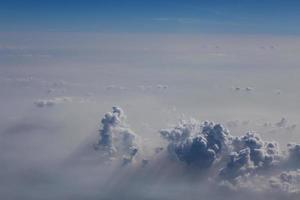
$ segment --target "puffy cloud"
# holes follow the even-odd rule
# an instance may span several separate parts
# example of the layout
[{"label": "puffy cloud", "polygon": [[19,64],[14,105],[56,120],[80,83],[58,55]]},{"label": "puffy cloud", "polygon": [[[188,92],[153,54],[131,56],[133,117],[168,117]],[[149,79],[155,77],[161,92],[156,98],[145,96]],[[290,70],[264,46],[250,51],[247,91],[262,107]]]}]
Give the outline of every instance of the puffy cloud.
[{"label": "puffy cloud", "polygon": [[276,142],[266,142],[262,140],[258,134],[249,132],[244,136],[234,138],[231,143],[232,147],[232,152],[231,152],[229,161],[225,167],[221,171],[220,175],[226,178],[232,179],[237,177],[241,175],[244,175],[248,173],[253,173],[254,170],[267,169],[278,165],[282,157],[280,153],[279,146]]},{"label": "puffy cloud", "polygon": [[233,152],[230,154],[230,158],[229,161],[225,167],[221,169],[220,174],[223,177],[221,178],[230,179],[235,178],[246,173],[249,173],[253,168],[253,164],[251,161],[250,153],[250,149],[248,148],[244,148],[246,149],[243,149],[238,152]]},{"label": "puffy cloud", "polygon": [[[133,172],[134,176],[141,176],[147,179],[147,174],[154,170],[154,175],[150,175],[152,180],[166,175],[164,170],[159,172],[161,168],[167,168],[179,175],[187,176],[201,177],[200,182],[208,180],[207,184],[211,184],[220,193],[224,188],[228,191],[233,192],[238,194],[242,191],[246,191],[252,195],[261,194],[271,194],[275,191],[288,198],[292,195],[299,194],[299,171],[295,170],[300,166],[300,144],[289,144],[286,151],[280,150],[278,142],[272,141],[265,141],[256,132],[249,132],[244,135],[235,137],[225,128],[221,124],[205,121],[203,123],[195,119],[185,120],[181,120],[176,126],[158,131],[161,137],[166,143],[166,147],[162,144],[154,143],[152,155],[147,155],[140,151],[141,147],[137,141],[137,136],[126,123],[126,117],[123,110],[118,107],[113,107],[111,112],[106,113],[101,121],[101,127],[99,131],[100,137],[94,148],[107,158],[122,165],[131,164],[129,169],[138,170]],[[204,179],[198,174],[205,174]]]},{"label": "puffy cloud", "polygon": [[250,132],[248,132],[245,136],[237,137],[233,140],[232,144],[234,148],[234,151],[239,151],[248,148],[250,151],[250,157],[256,166],[268,166],[272,164],[274,164],[274,162],[280,158],[280,154],[279,145],[275,142],[267,142],[262,140],[258,134]]},{"label": "puffy cloud", "polygon": [[109,85],[104,88],[107,90],[126,90],[129,89],[123,86],[120,86],[112,84],[113,85]]},{"label": "puffy cloud", "polygon": [[255,89],[251,87],[247,87],[243,88],[238,86],[236,87],[231,88],[234,89],[232,90],[239,92],[237,91],[242,91],[243,90],[247,92],[250,92],[254,90]]},{"label": "puffy cloud", "polygon": [[277,190],[291,194],[295,194],[299,195],[300,193],[300,169],[293,171],[285,171],[281,173],[277,176],[276,177],[272,177],[269,182],[272,188]]},{"label": "puffy cloud", "polygon": [[126,123],[126,117],[122,109],[118,107],[112,107],[112,111],[105,114],[101,121],[101,126],[103,127],[99,130],[100,138],[97,145],[95,145],[95,149],[100,150],[105,154],[111,157],[121,157],[123,160],[123,164],[130,163],[138,152],[137,137],[135,133],[130,129]]},{"label": "puffy cloud", "polygon": [[246,197],[249,193],[253,195],[251,199],[264,197],[264,199],[268,197],[272,199],[290,199],[295,200],[299,198],[300,190],[300,170],[294,170],[290,171],[284,171],[272,176],[268,176],[264,175],[254,174],[251,176],[241,176],[237,177],[233,183],[227,180],[223,180],[216,183],[219,188],[225,189],[231,193],[242,194]]},{"label": "puffy cloud", "polygon": [[42,108],[43,107],[51,107],[57,104],[69,102],[72,102],[73,100],[73,98],[71,97],[54,97],[56,98],[46,99],[39,99],[34,102],[34,104],[38,107]]},{"label": "puffy cloud", "polygon": [[182,121],[179,125],[172,129],[164,129],[159,132],[163,137],[169,141],[168,147],[168,151],[172,157],[184,162],[198,166],[202,168],[207,168],[211,166],[220,156],[224,152],[228,150],[228,142],[231,137],[228,131],[218,124],[209,123],[205,121],[203,125],[198,122],[193,120],[189,122]]},{"label": "puffy cloud", "polygon": [[60,97],[55,97],[44,99],[39,99],[34,101],[34,105],[37,107],[41,108],[46,107],[52,107],[59,104],[70,103],[74,102],[79,103],[85,103],[93,101],[91,98],[87,97],[83,97],[65,96],[58,96]]},{"label": "puffy cloud", "polygon": [[279,146],[276,142],[267,142],[262,140],[258,134],[249,132],[245,136],[237,137],[233,137],[222,125],[211,122],[205,122],[202,124],[193,119],[191,122],[183,121],[172,129],[164,129],[160,131],[161,136],[169,141],[168,147],[168,151],[172,157],[185,162],[188,164],[195,164],[202,167],[210,167],[216,160],[229,160],[226,166],[220,171],[223,175],[228,171],[236,170],[247,165],[254,168],[271,166],[276,164],[281,157],[280,153]]},{"label": "puffy cloud", "polygon": [[236,137],[232,136],[227,129],[221,125],[210,122],[201,123],[195,119],[189,121],[182,121],[173,128],[160,130],[160,134],[164,139],[168,141],[167,148],[168,155],[179,162],[187,164],[187,166],[194,166],[200,169],[212,169],[214,176],[218,177],[220,180],[227,181],[235,187],[238,184],[244,184],[255,181],[248,178],[258,179],[259,176],[266,176],[263,178],[273,178],[268,172],[293,169],[300,165],[300,144],[289,144],[287,153],[281,151],[277,142],[271,141],[264,141],[259,134],[253,132],[249,132],[242,136]]},{"label": "puffy cloud", "polygon": [[51,100],[39,99],[40,100],[37,100],[33,103],[38,107],[42,107],[40,108],[45,107],[50,107],[55,105],[55,101]]},{"label": "puffy cloud", "polygon": [[168,89],[168,85],[157,84],[159,85],[155,86],[159,89]]}]

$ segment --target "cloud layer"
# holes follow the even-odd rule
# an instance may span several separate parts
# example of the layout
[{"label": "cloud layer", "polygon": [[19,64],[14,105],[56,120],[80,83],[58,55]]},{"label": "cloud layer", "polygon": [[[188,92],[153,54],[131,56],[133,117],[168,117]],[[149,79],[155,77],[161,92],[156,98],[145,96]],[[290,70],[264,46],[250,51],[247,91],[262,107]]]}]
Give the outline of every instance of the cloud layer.
[{"label": "cloud layer", "polygon": [[[300,145],[291,143],[287,145],[286,151],[280,149],[278,141],[264,141],[256,132],[249,132],[241,136],[233,136],[229,131],[220,124],[207,121],[203,122],[193,119],[190,120],[181,120],[178,125],[167,129],[161,129],[159,132],[161,136],[166,142],[166,148],[162,147],[153,149],[153,155],[151,160],[142,159],[146,156],[140,152],[138,162],[132,164],[131,167],[136,168],[143,167],[154,168],[159,163],[166,163],[165,165],[176,172],[174,165],[185,168],[183,173],[190,175],[206,174],[205,178],[199,178],[198,183],[208,182],[205,184],[212,184],[214,188],[220,191],[229,191],[238,193],[245,190],[252,195],[271,195],[277,193],[291,199],[300,194],[300,174],[298,168],[300,165]],[[125,116],[122,109],[114,106],[112,112],[107,113],[102,120],[102,129],[100,129],[100,138],[97,148],[101,147],[103,152],[108,152],[109,155],[119,155],[115,158],[121,159],[128,158],[127,161],[131,161],[138,152],[135,142],[136,135],[125,124]],[[158,155],[162,150],[165,154]],[[156,163],[154,166],[148,163]]]}]

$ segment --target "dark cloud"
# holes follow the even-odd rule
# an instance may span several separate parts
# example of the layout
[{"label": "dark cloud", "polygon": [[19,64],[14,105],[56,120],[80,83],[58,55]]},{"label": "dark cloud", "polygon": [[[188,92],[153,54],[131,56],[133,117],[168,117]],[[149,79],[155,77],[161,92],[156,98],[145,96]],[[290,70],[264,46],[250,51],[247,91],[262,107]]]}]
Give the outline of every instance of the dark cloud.
[{"label": "dark cloud", "polygon": [[[188,120],[181,120],[176,126],[158,131],[162,139],[153,140],[150,145],[144,140],[139,140],[139,136],[128,125],[126,116],[120,107],[113,107],[111,112],[107,112],[101,120],[98,138],[94,137],[84,143],[85,150],[80,148],[78,154],[72,154],[72,160],[66,160],[61,151],[57,149],[57,154],[60,158],[53,157],[53,161],[49,162],[49,155],[45,158],[37,158],[34,165],[29,160],[26,167],[32,171],[22,170],[23,166],[16,166],[5,179],[17,172],[23,172],[9,182],[7,188],[19,187],[29,189],[26,194],[16,190],[16,194],[28,197],[38,187],[51,187],[53,195],[46,191],[39,191],[34,199],[53,199],[54,197],[100,199],[183,199],[185,196],[190,199],[197,199],[201,196],[211,200],[226,199],[262,199],[266,198],[296,200],[300,193],[300,173],[298,169],[300,165],[300,144],[289,144],[286,149],[280,149],[277,141],[265,141],[258,133],[250,132],[239,136],[235,136],[221,124],[206,121],[202,122],[194,119]],[[38,132],[44,130],[44,126],[32,127],[25,124],[7,130],[7,137],[12,137],[12,133],[20,133],[15,137],[27,143],[22,151],[32,145],[32,141],[37,140]],[[41,139],[50,147],[49,138],[52,132],[57,132],[56,139],[53,143],[57,147],[60,131],[49,127]],[[25,162],[34,151],[22,154],[17,159]],[[22,134],[21,129],[31,133],[34,129],[37,134]],[[148,144],[150,151],[146,154],[142,148]],[[9,164],[3,166],[1,174],[5,175],[4,170]],[[66,141],[61,142],[62,147],[69,141],[69,136]],[[19,186],[13,186],[14,181],[19,181]],[[4,162],[7,155],[0,155]],[[12,196],[12,192],[6,192],[6,196]],[[68,185],[69,190],[60,190]],[[93,149],[92,142],[98,140]],[[47,120],[38,124],[47,124]],[[17,139],[14,144],[20,143]],[[40,151],[35,154],[40,156]],[[8,140],[7,145],[12,142]],[[9,147],[14,148],[15,144]],[[142,145],[139,141],[143,141]],[[35,172],[39,172],[36,176]]]},{"label": "dark cloud", "polygon": [[[211,178],[216,177],[215,181],[218,186],[227,187],[232,190],[238,190],[246,187],[253,192],[259,191],[262,186],[267,187],[261,192],[274,191],[275,185],[277,184],[276,188],[287,194],[294,193],[299,193],[300,189],[295,189],[300,184],[299,172],[292,171],[300,166],[300,144],[290,144],[287,146],[288,152],[280,150],[278,142],[272,141],[264,141],[259,134],[252,132],[248,132],[243,136],[235,137],[229,133],[229,131],[221,125],[210,122],[201,123],[195,120],[181,121],[176,127],[169,129],[163,129],[159,132],[163,138],[168,141],[167,148],[168,155],[176,160],[181,164],[198,168],[199,174],[203,168],[210,170]],[[281,177],[290,177],[293,181],[287,186],[286,181]],[[285,189],[286,187],[294,189]],[[195,173],[195,171],[190,172]]]},{"label": "dark cloud", "polygon": [[195,121],[191,121],[190,123],[183,122],[177,126],[173,129],[167,130],[161,130],[160,133],[163,137],[169,141],[168,148],[168,152],[175,158],[188,164],[196,165],[202,168],[207,168],[211,166],[216,160],[221,155],[226,151],[228,147],[227,143],[230,138],[229,132],[220,125],[218,124],[214,125],[213,123],[206,122],[202,125]]}]

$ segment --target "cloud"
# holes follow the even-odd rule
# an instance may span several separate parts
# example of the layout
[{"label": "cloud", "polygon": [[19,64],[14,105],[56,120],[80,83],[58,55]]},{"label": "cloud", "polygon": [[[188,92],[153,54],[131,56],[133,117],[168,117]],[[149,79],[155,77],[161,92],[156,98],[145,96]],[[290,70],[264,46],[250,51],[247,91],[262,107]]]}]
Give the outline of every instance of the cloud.
[{"label": "cloud", "polygon": [[[249,132],[242,136],[235,137],[225,128],[222,125],[211,122],[206,122],[202,123],[196,120],[183,121],[183,120],[173,128],[160,130],[160,134],[167,142],[167,152],[170,158],[181,165],[183,164],[194,169],[198,169],[198,173],[204,170],[209,171],[210,179],[217,185],[219,189],[226,185],[227,189],[235,191],[240,191],[247,188],[248,191],[264,193],[274,192],[275,191],[285,195],[289,195],[300,194],[299,183],[300,185],[299,171],[296,170],[300,165],[300,144],[287,144],[288,151],[281,150],[277,141],[264,141],[256,132]],[[192,170],[189,170],[185,173],[196,173]],[[285,179],[291,180],[289,183]]]},{"label": "cloud", "polygon": [[280,173],[281,174],[277,176],[272,178],[270,181],[271,186],[277,190],[283,191],[288,193],[300,195],[300,170],[296,170],[294,171],[287,171]]},{"label": "cloud", "polygon": [[40,100],[36,100],[34,103],[36,106],[41,108],[44,107],[51,107],[55,105],[57,103],[53,100],[38,99]]},{"label": "cloud", "polygon": [[177,160],[185,162],[189,165],[196,165],[201,168],[206,168],[211,167],[212,164],[217,161],[221,154],[228,150],[228,142],[230,138],[229,132],[220,125],[219,124],[215,125],[212,123],[206,122],[205,121],[203,125],[193,119],[189,122],[183,121],[177,126],[172,129],[164,129],[160,131],[161,136],[169,141],[167,149],[171,156]]},{"label": "cloud", "polygon": [[[159,144],[154,145],[153,150],[153,154],[149,159],[145,159],[143,152],[139,152],[139,157],[136,156],[141,145],[137,141],[137,136],[129,127],[126,122],[126,117],[122,109],[118,107],[113,107],[111,112],[106,113],[101,121],[100,138],[98,143],[95,147],[110,158],[114,157],[115,161],[122,161],[123,164],[133,163],[132,168],[141,168],[157,170],[156,168],[159,163],[164,163],[165,167],[170,167],[170,170],[174,170],[174,164],[183,167],[184,172],[181,171],[180,176],[184,173],[196,176],[205,172],[206,178],[200,178],[199,181],[202,182],[206,179],[211,180],[206,184],[213,184],[216,189],[222,191],[225,187],[227,191],[239,192],[247,189],[251,193],[256,194],[278,192],[284,195],[293,195],[300,192],[297,188],[300,184],[299,173],[297,169],[300,165],[300,144],[289,144],[286,151],[280,149],[277,141],[264,141],[256,132],[249,132],[241,136],[233,136],[223,125],[208,121],[202,122],[194,119],[186,120],[182,120],[174,127],[160,130],[159,132],[164,141],[166,141],[166,147],[162,146],[158,148]],[[132,163],[134,159],[138,162]],[[138,174],[143,172],[139,171]]]},{"label": "cloud", "polygon": [[72,97],[54,97],[56,98],[46,99],[39,99],[34,102],[34,103],[36,106],[41,108],[46,107],[51,107],[57,104],[65,103],[67,102],[71,102],[73,101]]},{"label": "cloud", "polygon": [[237,120],[239,119],[225,121],[225,125],[232,131],[237,131],[250,129],[254,130],[255,129],[262,131],[265,134],[275,134],[279,135],[295,133],[297,128],[297,124],[291,123],[291,121],[284,117],[283,116],[280,120],[272,122],[261,120],[254,120],[256,121],[250,120]]},{"label": "cloud", "polygon": [[241,176],[236,178],[234,183],[224,180],[217,183],[218,187],[225,191],[226,194],[235,195],[237,196],[242,195],[244,199],[254,199],[252,198],[261,199],[266,199],[266,198],[282,200],[283,199],[295,200],[299,198],[300,190],[300,170],[293,170],[291,171],[283,171],[278,174],[271,176],[260,175],[256,174],[252,176]]},{"label": "cloud", "polygon": [[128,88],[123,86],[120,86],[112,84],[113,85],[109,85],[104,88],[107,90],[128,90]]},{"label": "cloud", "polygon": [[283,117],[280,121],[276,123],[276,126],[279,127],[285,127],[287,125],[287,121],[286,118]]},{"label": "cloud", "polygon": [[229,156],[230,157],[229,161],[224,168],[221,169],[220,175],[228,179],[233,179],[241,175],[249,174],[254,173],[259,170],[265,169],[269,169],[275,166],[280,162],[281,156],[279,146],[276,142],[267,142],[262,140],[258,134],[249,132],[244,136],[234,138],[231,142],[232,148],[231,146],[232,151]]},{"label": "cloud", "polygon": [[290,143],[288,145],[289,158],[288,156],[289,161],[293,166],[298,167],[300,166],[300,144]]},{"label": "cloud", "polygon": [[248,92],[252,91],[254,89],[251,87],[247,87],[244,89]]},{"label": "cloud", "polygon": [[155,86],[159,89],[167,89],[168,87],[168,85],[157,84],[159,85]]},{"label": "cloud", "polygon": [[[239,136],[235,136],[221,124],[193,119],[187,120],[180,120],[177,125],[165,129],[161,129],[153,140],[140,140],[141,135],[134,132],[128,124],[126,115],[121,107],[113,107],[111,111],[104,114],[100,122],[99,134],[84,143],[84,148],[74,149],[77,150],[70,160],[62,156],[64,147],[74,134],[75,129],[80,126],[88,126],[92,125],[92,130],[96,132],[97,121],[88,124],[80,123],[74,128],[74,123],[70,123],[71,126],[61,132],[57,129],[52,129],[48,121],[42,122],[50,126],[40,139],[44,142],[49,140],[52,132],[56,132],[57,136],[54,143],[59,159],[55,165],[47,164],[54,162],[39,153],[48,145],[43,145],[37,154],[44,158],[38,157],[36,167],[28,160],[28,168],[35,170],[41,168],[39,163],[48,161],[37,181],[31,179],[35,178],[35,174],[25,171],[21,178],[23,183],[29,184],[34,181],[43,186],[52,187],[53,194],[43,191],[37,194],[40,198],[47,194],[47,199],[51,199],[55,196],[64,197],[71,197],[75,195],[82,197],[92,197],[96,199],[147,199],[182,199],[185,195],[190,199],[198,199],[200,195],[212,200],[227,199],[262,199],[266,197],[273,199],[298,199],[300,188],[299,169],[300,163],[300,144],[289,144],[286,149],[280,149],[277,141],[265,141],[258,133],[250,132]],[[11,132],[18,130],[26,130],[21,138],[25,149],[32,145],[45,126],[35,128],[36,134],[27,134],[32,128],[21,127],[7,131],[6,137],[12,137]],[[62,143],[60,135],[66,132],[71,132]],[[29,193],[35,190],[35,186],[28,186]],[[59,190],[67,185],[71,191]],[[16,135],[15,144],[19,143],[20,137]],[[132,126],[137,127],[137,121],[132,120]],[[84,127],[82,135],[90,131]],[[23,162],[23,153],[17,157]],[[143,150],[145,146],[150,149],[147,153]],[[16,172],[20,170],[16,163]],[[47,148],[53,148],[50,143]],[[80,116],[80,120],[85,117]],[[69,151],[64,153],[69,155]],[[60,146],[61,150],[56,149]],[[7,140],[5,143],[10,144]],[[32,151],[36,151],[36,147]]]},{"label": "cloud", "polygon": [[250,92],[254,90],[254,88],[253,87],[249,87],[249,86],[244,88],[237,86],[239,87],[234,87],[232,88],[233,90],[239,92],[237,91],[242,91],[243,90],[247,92]]},{"label": "cloud", "polygon": [[177,126],[172,129],[164,129],[160,131],[161,136],[169,141],[168,147],[168,151],[171,156],[190,165],[191,164],[206,168],[218,163],[224,163],[225,160],[228,160],[224,167],[220,168],[220,175],[227,178],[234,178],[240,175],[248,172],[253,169],[266,168],[275,165],[279,162],[280,156],[279,145],[275,142],[267,142],[262,140],[258,134],[249,132],[245,136],[237,137],[232,136],[227,129],[225,129],[222,125],[211,122],[206,122],[202,123],[193,120],[189,122],[183,121]]},{"label": "cloud", "polygon": [[273,123],[275,124],[269,123],[265,123],[264,126],[266,127],[270,127],[272,128],[271,132],[282,131],[284,131],[288,133],[294,132],[296,130],[297,126],[296,124],[291,124],[287,118],[283,117],[280,120],[280,121]]},{"label": "cloud", "polygon": [[[222,125],[207,121],[203,122],[193,119],[188,120],[181,120],[174,128],[162,129],[159,132],[161,136],[167,143],[166,148],[162,147],[154,147],[153,151],[156,155],[166,149],[169,158],[177,162],[196,167],[200,169],[206,169],[218,166],[217,173],[219,177],[230,180],[242,176],[256,173],[260,171],[278,168],[283,168],[288,163],[300,163],[300,145],[296,144],[290,144],[287,146],[288,152],[282,151],[279,147],[279,143],[275,141],[264,141],[258,133],[252,132],[248,132],[242,136],[234,136]],[[101,149],[110,155],[123,158],[128,156],[133,158],[137,152],[140,145],[137,141],[137,136],[129,127],[126,122],[126,117],[123,110],[118,107],[113,107],[111,112],[106,113],[101,121],[100,138],[95,149]]]},{"label": "cloud", "polygon": [[102,127],[99,131],[100,137],[98,143],[94,146],[96,150],[101,150],[101,152],[110,157],[121,157],[123,160],[123,164],[130,163],[138,152],[137,137],[135,133],[130,129],[126,123],[126,117],[122,109],[118,107],[112,107],[112,111],[105,114],[101,121],[101,125]]}]

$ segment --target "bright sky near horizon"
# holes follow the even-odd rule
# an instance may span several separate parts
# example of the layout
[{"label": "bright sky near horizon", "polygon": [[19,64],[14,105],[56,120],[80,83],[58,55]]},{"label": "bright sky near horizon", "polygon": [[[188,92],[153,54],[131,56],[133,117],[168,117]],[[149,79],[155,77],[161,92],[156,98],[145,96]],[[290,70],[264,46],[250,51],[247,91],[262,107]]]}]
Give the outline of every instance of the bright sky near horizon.
[{"label": "bright sky near horizon", "polygon": [[122,0],[85,0],[87,1],[79,0],[74,1],[70,0],[54,0],[50,1],[46,0],[28,0],[24,1],[18,0],[1,0],[0,13],[0,31],[5,32],[24,31],[28,32],[35,31],[48,31],[95,32],[112,32],[166,33],[222,33],[235,34],[239,33],[248,34],[265,34],[288,35],[296,35],[300,34],[299,18],[300,18],[300,1],[294,0],[283,1],[279,0],[192,0],[185,1],[173,0],[132,0],[128,1]]}]

